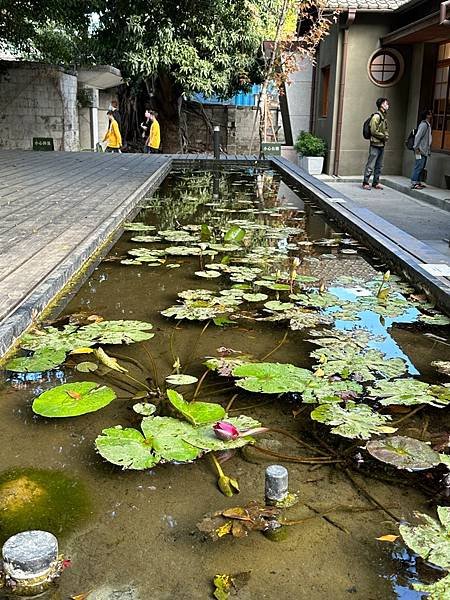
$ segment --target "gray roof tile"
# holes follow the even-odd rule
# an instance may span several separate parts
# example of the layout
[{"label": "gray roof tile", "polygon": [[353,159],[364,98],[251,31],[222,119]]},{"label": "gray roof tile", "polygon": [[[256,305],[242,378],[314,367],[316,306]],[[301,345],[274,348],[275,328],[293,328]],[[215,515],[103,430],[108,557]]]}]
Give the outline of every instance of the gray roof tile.
[{"label": "gray roof tile", "polygon": [[354,8],[362,10],[385,11],[393,11],[408,3],[411,0],[327,0],[327,7],[334,9],[345,9]]}]

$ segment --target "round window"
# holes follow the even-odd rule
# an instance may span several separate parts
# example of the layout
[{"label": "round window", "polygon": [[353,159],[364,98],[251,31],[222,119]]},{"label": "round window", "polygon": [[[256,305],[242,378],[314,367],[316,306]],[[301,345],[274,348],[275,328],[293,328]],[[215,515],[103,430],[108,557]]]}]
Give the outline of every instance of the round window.
[{"label": "round window", "polygon": [[385,87],[393,85],[399,81],[403,74],[404,68],[404,61],[402,55],[397,51],[393,49],[388,49],[382,48],[373,53],[368,64],[368,73],[371,80],[377,86]]}]

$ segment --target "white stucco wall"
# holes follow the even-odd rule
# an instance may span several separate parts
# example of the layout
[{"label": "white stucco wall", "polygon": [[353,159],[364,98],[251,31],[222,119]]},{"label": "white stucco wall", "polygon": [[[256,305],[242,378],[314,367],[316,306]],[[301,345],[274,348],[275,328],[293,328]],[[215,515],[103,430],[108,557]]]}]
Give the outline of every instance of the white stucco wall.
[{"label": "white stucco wall", "polygon": [[0,148],[31,149],[33,137],[53,137],[55,150],[75,151],[79,149],[78,110],[77,105],[77,79],[75,75],[65,72],[59,67],[37,63],[2,62],[0,66]]}]

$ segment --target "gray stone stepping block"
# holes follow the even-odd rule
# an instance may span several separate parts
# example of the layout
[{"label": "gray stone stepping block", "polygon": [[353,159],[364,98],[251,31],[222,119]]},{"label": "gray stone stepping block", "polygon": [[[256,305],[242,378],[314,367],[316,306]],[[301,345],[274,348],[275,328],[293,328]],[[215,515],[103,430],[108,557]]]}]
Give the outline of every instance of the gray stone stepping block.
[{"label": "gray stone stepping block", "polygon": [[49,532],[37,530],[32,530],[19,533],[9,538],[2,547],[3,568],[6,575],[18,581],[22,581],[44,575],[49,569],[53,567],[58,557],[58,542],[56,537]]},{"label": "gray stone stepping block", "polygon": [[288,471],[284,466],[278,465],[271,465],[266,468],[265,477],[265,493],[266,503],[271,504],[282,501],[285,499],[288,493]]}]

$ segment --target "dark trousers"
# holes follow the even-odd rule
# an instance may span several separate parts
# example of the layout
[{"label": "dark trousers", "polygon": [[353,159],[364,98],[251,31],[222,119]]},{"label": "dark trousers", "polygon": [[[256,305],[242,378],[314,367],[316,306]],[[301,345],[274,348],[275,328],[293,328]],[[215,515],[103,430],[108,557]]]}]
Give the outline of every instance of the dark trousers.
[{"label": "dark trousers", "polygon": [[368,185],[371,175],[373,174],[372,186],[378,185],[383,165],[384,150],[384,146],[375,146],[371,144],[369,150],[369,154],[364,173],[364,179],[363,183]]},{"label": "dark trousers", "polygon": [[149,147],[151,146],[146,145],[144,148],[144,153],[159,153],[159,150],[155,148]]},{"label": "dark trousers", "polygon": [[106,149],[105,151],[109,153],[120,153],[120,149],[118,148],[106,147]]}]

